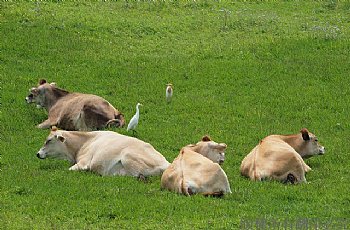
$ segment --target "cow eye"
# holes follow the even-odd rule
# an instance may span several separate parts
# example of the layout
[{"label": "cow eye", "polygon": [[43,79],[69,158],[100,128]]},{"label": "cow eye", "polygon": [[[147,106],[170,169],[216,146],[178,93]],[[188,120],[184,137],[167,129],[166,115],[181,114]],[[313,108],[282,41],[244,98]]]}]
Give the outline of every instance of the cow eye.
[{"label": "cow eye", "polygon": [[51,141],[51,139],[50,139],[46,141],[46,144],[49,144]]},{"label": "cow eye", "polygon": [[315,142],[318,142],[318,139],[315,139]]}]

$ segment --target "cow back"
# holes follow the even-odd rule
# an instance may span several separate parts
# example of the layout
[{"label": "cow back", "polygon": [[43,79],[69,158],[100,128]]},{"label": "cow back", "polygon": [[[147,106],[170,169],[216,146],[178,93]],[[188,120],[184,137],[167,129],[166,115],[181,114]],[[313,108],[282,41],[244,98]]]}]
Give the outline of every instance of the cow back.
[{"label": "cow back", "polygon": [[226,174],[218,164],[213,162],[207,158],[193,151],[188,148],[184,148],[179,155],[169,167],[165,171],[162,176],[161,183],[162,187],[174,192],[181,193],[186,195],[190,195],[198,193],[203,194],[226,193],[231,192]]}]

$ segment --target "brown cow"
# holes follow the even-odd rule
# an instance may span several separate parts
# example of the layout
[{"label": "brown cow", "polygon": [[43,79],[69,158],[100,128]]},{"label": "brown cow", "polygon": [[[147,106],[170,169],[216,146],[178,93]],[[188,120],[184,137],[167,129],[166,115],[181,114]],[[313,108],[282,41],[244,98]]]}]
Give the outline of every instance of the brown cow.
[{"label": "brown cow", "polygon": [[161,187],[165,189],[189,196],[193,194],[201,194],[206,195],[221,196],[227,193],[231,193],[229,183],[225,173],[218,163],[224,163],[224,152],[227,146],[223,143],[218,144],[206,136],[201,139],[203,140],[194,145],[189,145],[181,149],[180,153],[176,159],[173,162],[164,172],[161,179]]},{"label": "brown cow", "polygon": [[69,130],[79,130],[83,131],[99,129],[103,128],[109,125],[114,125],[121,128],[125,123],[124,116],[107,101],[101,97],[92,94],[72,93],[57,87],[55,83],[48,84],[45,80],[41,80],[38,87],[30,89],[30,93],[26,98],[27,103],[36,103],[38,107],[44,107],[48,112],[48,119],[37,126],[40,128],[49,128],[52,126],[56,126],[62,129]]},{"label": "brown cow", "polygon": [[323,155],[325,152],[325,148],[319,144],[316,136],[308,131],[307,129],[303,128],[299,134],[291,135],[271,135],[264,138],[242,161],[240,170],[242,175],[251,179],[259,181],[266,179],[270,179],[284,182],[297,183],[306,182],[305,173],[312,169],[304,162],[303,158],[307,158],[316,155]]}]

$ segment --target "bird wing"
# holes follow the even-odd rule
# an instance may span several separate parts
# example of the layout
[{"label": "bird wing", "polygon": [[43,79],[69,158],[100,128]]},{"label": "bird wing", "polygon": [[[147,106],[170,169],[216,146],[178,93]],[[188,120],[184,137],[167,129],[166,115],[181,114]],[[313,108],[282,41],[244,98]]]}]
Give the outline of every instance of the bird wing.
[{"label": "bird wing", "polygon": [[135,128],[138,122],[138,118],[136,114],[135,114],[130,121],[127,128],[127,131],[131,129]]}]

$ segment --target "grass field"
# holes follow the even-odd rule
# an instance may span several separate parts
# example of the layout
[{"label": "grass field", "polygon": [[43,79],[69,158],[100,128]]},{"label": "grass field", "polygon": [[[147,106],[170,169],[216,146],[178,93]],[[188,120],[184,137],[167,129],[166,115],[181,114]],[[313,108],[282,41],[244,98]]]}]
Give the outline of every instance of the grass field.
[{"label": "grass field", "polygon": [[[302,227],[325,229],[350,228],[350,188],[349,184],[350,146],[350,76],[350,3],[346,1],[219,1],[119,1],[115,2],[23,1],[0,2],[0,61],[1,65],[0,130],[1,145],[0,166],[1,181],[0,200],[0,229],[221,229],[285,227],[292,230]],[[47,117],[46,112],[25,103],[26,92],[42,78],[56,82],[60,87],[70,91],[96,94],[105,98],[125,114],[127,121],[134,115],[136,102],[143,103],[137,137],[150,143],[171,162],[184,145],[198,142],[203,135],[208,134],[216,141],[227,143],[226,160],[223,167],[228,176],[233,194],[220,199],[199,196],[187,197],[160,190],[160,177],[151,177],[146,184],[130,177],[102,177],[92,173],[68,171],[69,163],[59,160],[40,160],[35,156],[48,134],[48,130],[40,130],[35,127]],[[271,182],[252,182],[240,176],[239,167],[242,159],[266,134],[296,134],[304,126],[317,135],[326,150],[326,155],[305,160],[313,169],[306,177],[309,183],[295,186]],[[169,105],[165,100],[165,88],[168,81],[174,84],[174,99]],[[124,129],[113,129],[121,134],[132,135]]]}]

